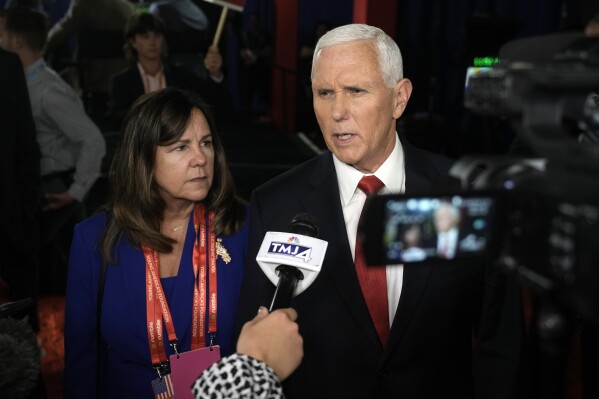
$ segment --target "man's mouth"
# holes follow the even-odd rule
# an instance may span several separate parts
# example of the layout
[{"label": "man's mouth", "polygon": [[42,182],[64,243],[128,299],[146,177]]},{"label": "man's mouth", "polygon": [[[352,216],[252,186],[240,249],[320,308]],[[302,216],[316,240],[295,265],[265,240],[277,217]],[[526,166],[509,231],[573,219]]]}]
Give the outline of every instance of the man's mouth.
[{"label": "man's mouth", "polygon": [[339,140],[344,141],[348,140],[354,135],[347,133],[343,134],[335,134],[335,138],[336,136]]}]

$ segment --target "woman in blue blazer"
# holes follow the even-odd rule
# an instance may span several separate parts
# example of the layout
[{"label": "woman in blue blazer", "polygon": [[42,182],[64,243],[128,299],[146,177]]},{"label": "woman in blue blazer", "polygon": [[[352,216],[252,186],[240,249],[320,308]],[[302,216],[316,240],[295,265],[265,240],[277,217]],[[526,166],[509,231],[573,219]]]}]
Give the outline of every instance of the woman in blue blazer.
[{"label": "woman in blue blazer", "polygon": [[233,327],[243,273],[247,239],[246,204],[237,196],[213,118],[200,98],[190,92],[172,88],[168,88],[142,96],[133,106],[125,121],[121,139],[110,170],[111,196],[106,209],[76,226],[72,243],[67,288],[65,334],[65,397],[150,398],[154,396],[152,381],[169,372],[169,355],[197,349],[201,352],[218,345],[223,356],[234,352]]}]

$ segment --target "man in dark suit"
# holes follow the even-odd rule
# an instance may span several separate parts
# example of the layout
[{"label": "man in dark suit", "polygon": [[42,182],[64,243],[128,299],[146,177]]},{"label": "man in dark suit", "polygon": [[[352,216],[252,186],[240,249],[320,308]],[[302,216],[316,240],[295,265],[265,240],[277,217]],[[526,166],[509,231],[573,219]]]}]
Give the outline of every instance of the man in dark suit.
[{"label": "man in dark suit", "polygon": [[314,110],[329,151],[268,182],[254,191],[251,197],[250,235],[246,275],[240,298],[238,323],[250,320],[260,305],[269,305],[275,288],[254,260],[266,231],[286,231],[290,221],[298,212],[309,212],[320,221],[320,238],[329,242],[322,269],[313,284],[291,302],[297,310],[300,332],[304,339],[305,356],[301,365],[283,384],[287,398],[513,398],[521,356],[523,329],[519,288],[494,268],[478,262],[432,263],[364,267],[360,250],[356,250],[356,265],[354,259],[357,225],[366,194],[378,179],[384,184],[379,193],[422,192],[434,189],[452,165],[448,159],[417,149],[398,137],[395,126],[406,106],[412,90],[410,81],[403,78],[401,54],[395,42],[379,29],[365,25],[353,24],[331,30],[320,39],[315,49],[312,70],[312,82]]},{"label": "man in dark suit", "polygon": [[[18,56],[0,48],[0,120],[2,124],[0,139],[0,221],[0,278],[5,280],[9,287],[8,299],[13,301],[28,298],[37,298],[38,282],[38,272],[36,254],[39,244],[39,231],[36,216],[41,200],[40,152],[36,138],[36,133],[23,68]],[[39,330],[37,307],[35,306],[29,311],[29,320],[35,330]]]}]

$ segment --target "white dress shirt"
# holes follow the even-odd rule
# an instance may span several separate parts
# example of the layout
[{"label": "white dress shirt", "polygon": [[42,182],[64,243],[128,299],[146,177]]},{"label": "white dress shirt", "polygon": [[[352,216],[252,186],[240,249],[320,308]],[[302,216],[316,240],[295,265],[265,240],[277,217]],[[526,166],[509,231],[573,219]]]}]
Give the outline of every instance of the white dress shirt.
[{"label": "white dress shirt", "polygon": [[151,75],[146,72],[141,64],[138,61],[137,65],[144,84],[144,92],[148,93],[162,89],[166,88],[166,85],[163,66],[161,66],[159,71],[155,75]]},{"label": "white dress shirt", "polygon": [[[367,195],[358,188],[358,184],[364,174],[351,166],[340,161],[333,155],[334,163],[337,175],[341,203],[349,242],[353,257],[355,258],[355,244],[359,219]],[[405,193],[405,167],[403,150],[399,140],[396,135],[395,147],[390,155],[374,174],[386,185],[381,189],[380,194],[395,193]],[[403,282],[403,265],[386,265],[386,277],[389,312],[389,325],[391,326],[397,309]]]},{"label": "white dress shirt", "polygon": [[75,169],[72,185],[68,189],[68,193],[78,201],[82,201],[101,173],[101,163],[106,151],[105,139],[99,129],[86,113],[81,99],[67,83],[40,58],[25,70],[33,117],[37,133],[36,137],[41,153],[41,175],[45,176],[54,173]]},{"label": "white dress shirt", "polygon": [[437,249],[437,253],[441,256],[450,259],[454,258],[457,250],[458,232],[458,228],[453,228],[445,232],[438,232]]}]

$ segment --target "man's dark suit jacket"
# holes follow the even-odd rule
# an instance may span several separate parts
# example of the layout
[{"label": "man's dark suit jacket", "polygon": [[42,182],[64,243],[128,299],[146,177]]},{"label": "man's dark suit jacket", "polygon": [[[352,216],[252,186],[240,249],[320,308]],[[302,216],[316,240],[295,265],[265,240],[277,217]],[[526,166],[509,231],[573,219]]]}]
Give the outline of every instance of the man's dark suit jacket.
[{"label": "man's dark suit jacket", "polygon": [[[518,286],[492,267],[473,262],[412,264],[404,267],[402,292],[387,346],[382,348],[359,287],[345,227],[332,155],[327,152],[268,182],[254,191],[251,197],[250,237],[246,275],[240,299],[238,326],[254,317],[260,305],[269,306],[275,287],[265,276],[254,260],[266,231],[287,231],[290,220],[299,212],[307,212],[318,218],[320,225],[320,238],[329,243],[322,269],[313,284],[291,302],[297,311],[299,328],[304,340],[304,357],[300,367],[283,383],[287,398],[460,398],[510,398],[520,363],[523,335],[520,293]],[[406,193],[432,191],[451,165],[447,159],[418,149],[404,142],[406,178]]]},{"label": "man's dark suit jacket", "polygon": [[[39,245],[39,232],[36,214],[41,201],[40,152],[36,138],[36,134],[23,67],[18,56],[0,49],[0,216],[0,275],[10,286],[9,299],[14,300],[37,296],[37,266],[35,255]],[[31,309],[30,321],[37,330],[37,318],[35,309]]]},{"label": "man's dark suit jacket", "polygon": [[[136,64],[111,77],[109,110],[114,130],[118,130],[128,110],[135,100],[144,94],[144,84],[140,73]],[[174,87],[192,90],[201,96],[204,100],[218,111],[225,105],[225,86],[223,82],[218,83],[208,77],[203,79],[195,75],[183,66],[163,61],[164,74],[167,87]]]},{"label": "man's dark suit jacket", "polygon": [[9,240],[8,245],[17,247],[29,251],[36,248],[37,242],[37,231],[36,212],[40,203],[41,197],[40,154],[23,68],[18,56],[0,49],[0,116],[0,120],[2,125],[0,137],[0,161],[2,166],[0,170],[0,191],[1,235]]}]

